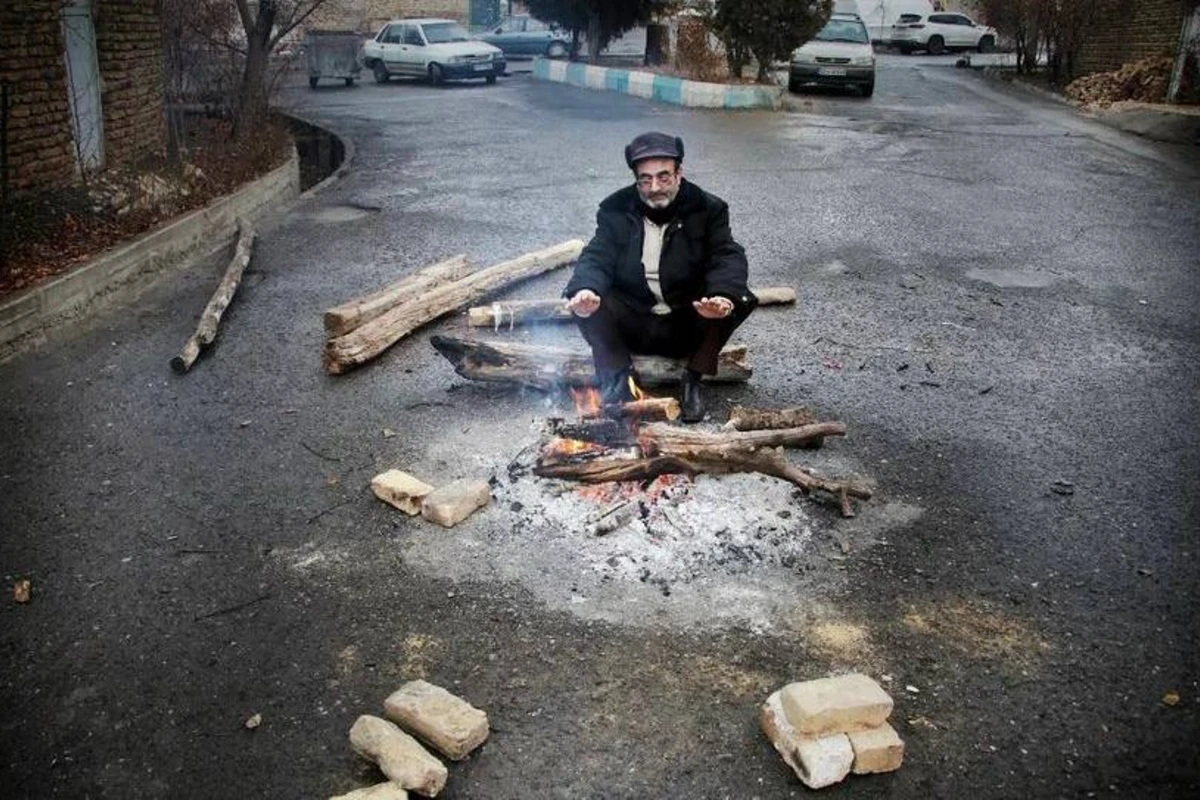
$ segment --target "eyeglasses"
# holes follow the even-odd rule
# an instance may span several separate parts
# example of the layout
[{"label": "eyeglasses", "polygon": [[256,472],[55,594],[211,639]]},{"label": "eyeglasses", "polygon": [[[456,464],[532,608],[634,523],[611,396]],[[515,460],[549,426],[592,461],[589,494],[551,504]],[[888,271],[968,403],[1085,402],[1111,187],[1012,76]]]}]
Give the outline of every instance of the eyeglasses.
[{"label": "eyeglasses", "polygon": [[639,187],[646,188],[650,188],[657,184],[669,186],[678,175],[678,170],[672,171],[663,171],[653,175],[647,174],[638,174],[636,177],[636,182]]}]

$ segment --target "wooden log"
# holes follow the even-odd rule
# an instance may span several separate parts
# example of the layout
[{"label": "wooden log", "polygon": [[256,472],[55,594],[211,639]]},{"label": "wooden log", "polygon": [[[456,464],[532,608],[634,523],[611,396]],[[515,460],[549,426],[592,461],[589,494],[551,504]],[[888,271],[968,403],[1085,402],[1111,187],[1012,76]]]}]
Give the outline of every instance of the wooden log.
[{"label": "wooden log", "polygon": [[[596,381],[591,354],[566,349],[507,342],[468,340],[445,336],[434,336],[429,339],[435,349],[451,362],[459,375],[472,380],[523,385],[546,392],[562,386],[594,386]],[[634,365],[640,383],[647,387],[680,382],[684,369],[684,361],[651,356],[635,356]],[[706,379],[713,382],[745,382],[752,376],[752,370],[746,362],[747,350],[746,346],[731,346],[722,350],[719,357],[717,374]]]},{"label": "wooden log", "polygon": [[378,292],[346,302],[324,312],[323,321],[327,336],[336,337],[344,335],[379,316],[398,305],[411,300],[423,293],[465,276],[472,270],[466,255],[460,254],[421,269],[391,284]]},{"label": "wooden log", "polygon": [[170,365],[175,372],[182,374],[188,372],[203,348],[207,348],[216,338],[220,321],[238,289],[243,273],[251,258],[254,240],[256,235],[255,229],[245,219],[238,219],[239,236],[235,250],[222,279],[203,312],[194,334],[188,339],[180,353],[171,360]]},{"label": "wooden log", "polygon": [[681,408],[677,398],[646,398],[622,403],[602,406],[597,416],[602,416],[614,419],[621,419],[647,421],[675,421],[681,416]]},{"label": "wooden log", "polygon": [[726,447],[752,448],[771,447],[800,447],[817,438],[845,435],[845,424],[838,422],[823,422],[786,429],[754,431],[730,431],[708,432],[658,423],[642,426],[639,435],[655,442],[664,454],[677,454]]},{"label": "wooden log", "polygon": [[[468,323],[470,327],[491,327],[498,331],[506,328],[510,330],[517,326],[532,322],[569,322],[574,318],[566,306],[566,299],[498,301],[489,305],[469,308]],[[793,304],[796,300],[796,289],[789,287],[767,287],[752,290],[759,300],[759,306]]]},{"label": "wooden log", "polygon": [[599,483],[621,481],[649,480],[664,474],[683,474],[694,475],[699,470],[685,460],[671,456],[658,456],[649,458],[632,459],[622,458],[601,458],[584,461],[541,464],[534,467],[533,473],[541,477],[567,479],[590,483]]},{"label": "wooden log", "polygon": [[395,307],[347,334],[330,340],[325,345],[323,360],[325,369],[332,374],[340,374],[375,357],[417,328],[472,301],[477,300],[498,288],[541,274],[576,260],[584,245],[580,240],[571,240],[555,246],[527,254],[515,259],[491,266],[439,287]]},{"label": "wooden log", "polygon": [[738,405],[730,410],[728,422],[723,426],[724,429],[738,431],[773,430],[798,427],[815,423],[817,420],[814,414],[806,408],[768,409],[759,409]]}]

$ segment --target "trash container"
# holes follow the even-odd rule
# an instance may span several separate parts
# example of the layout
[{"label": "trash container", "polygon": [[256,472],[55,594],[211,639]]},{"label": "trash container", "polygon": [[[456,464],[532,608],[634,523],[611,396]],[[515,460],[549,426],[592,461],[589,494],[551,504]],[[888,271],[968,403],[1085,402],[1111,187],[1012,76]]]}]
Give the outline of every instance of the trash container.
[{"label": "trash container", "polygon": [[353,31],[319,31],[309,30],[305,36],[305,45],[310,87],[315,89],[320,79],[342,79],[346,86],[351,86],[359,77],[361,69],[361,37]]}]

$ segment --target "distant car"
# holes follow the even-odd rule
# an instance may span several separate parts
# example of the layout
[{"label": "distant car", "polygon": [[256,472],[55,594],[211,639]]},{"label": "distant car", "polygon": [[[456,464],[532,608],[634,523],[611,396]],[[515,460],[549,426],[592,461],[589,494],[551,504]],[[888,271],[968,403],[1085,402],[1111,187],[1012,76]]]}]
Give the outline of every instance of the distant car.
[{"label": "distant car", "polygon": [[505,55],[497,48],[484,42],[471,39],[466,29],[452,19],[398,19],[385,25],[373,39],[365,43],[363,49],[363,64],[373,72],[376,82],[385,83],[394,75],[428,79],[434,86],[449,80],[483,78],[490,84],[506,71]]},{"label": "distant car", "polygon": [[875,58],[866,26],[857,15],[834,13],[813,39],[792,52],[789,68],[789,91],[796,92],[807,86],[832,86],[858,89],[864,97],[872,96],[875,84]]},{"label": "distant car", "polygon": [[568,54],[570,41],[562,33],[546,23],[527,15],[513,15],[506,18],[487,32],[478,36],[479,39],[500,48],[506,56],[546,56],[552,58],[563,58]]},{"label": "distant car", "polygon": [[996,45],[997,33],[994,28],[977,24],[965,15],[950,13],[936,13],[925,16],[918,14],[902,14],[892,26],[890,43],[906,54],[920,49],[935,55],[951,50],[973,49],[983,53],[992,51]]}]

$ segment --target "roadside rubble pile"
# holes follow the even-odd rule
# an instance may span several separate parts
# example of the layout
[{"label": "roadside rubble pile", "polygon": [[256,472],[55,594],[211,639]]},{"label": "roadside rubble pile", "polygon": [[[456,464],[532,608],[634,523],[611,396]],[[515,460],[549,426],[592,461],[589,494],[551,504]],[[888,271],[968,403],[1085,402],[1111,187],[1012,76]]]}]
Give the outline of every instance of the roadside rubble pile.
[{"label": "roadside rubble pile", "polygon": [[893,708],[893,699],[870,677],[856,673],[789,684],[770,695],[760,709],[760,726],[784,760],[806,786],[816,789],[840,782],[849,774],[867,774],[894,771],[902,765],[905,744],[887,721]]},{"label": "roadside rubble pile", "polygon": [[409,791],[425,797],[434,797],[444,788],[449,776],[446,766],[423,746],[424,742],[450,760],[461,761],[486,740],[489,734],[489,725],[486,713],[440,687],[420,680],[407,682],[384,700],[385,718],[364,714],[355,721],[349,732],[351,746],[358,755],[376,764],[389,780],[335,797],[330,800],[407,800]]},{"label": "roadside rubble pile", "polygon": [[1104,108],[1121,101],[1132,101],[1150,103],[1161,103],[1165,102],[1174,60],[1168,56],[1156,56],[1125,64],[1115,71],[1091,74],[1080,78],[1067,85],[1064,90],[1067,97],[1086,106]]}]

